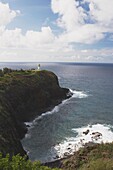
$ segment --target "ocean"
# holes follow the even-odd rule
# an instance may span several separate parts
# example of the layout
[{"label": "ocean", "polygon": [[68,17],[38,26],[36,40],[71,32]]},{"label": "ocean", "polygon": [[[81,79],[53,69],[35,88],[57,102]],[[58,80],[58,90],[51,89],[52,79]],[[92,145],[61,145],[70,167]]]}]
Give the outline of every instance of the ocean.
[{"label": "ocean", "polygon": [[[71,63],[41,63],[41,69],[44,69],[52,71],[58,76],[60,86],[63,87],[69,88],[73,95],[70,99],[65,100],[60,104],[49,111],[36,118],[35,121],[25,123],[30,125],[28,132],[25,137],[22,141],[23,147],[27,150],[30,160],[39,160],[42,162],[47,162],[62,158],[73,153],[81,147],[86,143],[90,141],[99,143],[104,142],[113,142],[113,64],[105,64]],[[37,68],[37,63],[0,63],[0,68],[9,67],[15,69],[26,69]],[[98,138],[94,138],[92,134],[97,132],[102,134]],[[90,132],[86,135],[82,133],[88,130]]]}]

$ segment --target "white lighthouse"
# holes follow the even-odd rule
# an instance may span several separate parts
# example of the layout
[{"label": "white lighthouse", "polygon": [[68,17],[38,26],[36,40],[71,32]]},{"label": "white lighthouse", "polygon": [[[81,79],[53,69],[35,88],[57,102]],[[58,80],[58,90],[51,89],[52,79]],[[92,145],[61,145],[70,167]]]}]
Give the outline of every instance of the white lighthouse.
[{"label": "white lighthouse", "polygon": [[38,71],[40,71],[40,64],[38,64]]}]

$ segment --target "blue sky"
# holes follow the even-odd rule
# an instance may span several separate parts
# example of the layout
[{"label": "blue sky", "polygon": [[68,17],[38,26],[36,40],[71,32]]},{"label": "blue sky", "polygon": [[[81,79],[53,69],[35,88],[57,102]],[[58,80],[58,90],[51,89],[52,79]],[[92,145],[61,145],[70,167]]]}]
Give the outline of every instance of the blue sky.
[{"label": "blue sky", "polygon": [[[17,27],[21,27],[23,31],[24,30],[27,31],[29,29],[34,29],[36,30],[41,28],[41,27],[47,19],[47,17],[50,17],[50,19],[54,19],[54,15],[53,17],[52,12],[50,6],[50,1],[46,0],[45,2],[40,0],[15,0],[17,1],[10,0],[9,3],[10,7],[13,9],[18,10],[18,8],[21,12],[21,15],[16,18],[12,23],[10,23],[9,27],[12,28]],[[8,1],[4,1],[8,3]]]},{"label": "blue sky", "polygon": [[112,8],[113,4],[113,0],[109,1],[109,4],[107,0],[45,0],[0,0],[0,13],[1,17],[0,26],[0,61],[45,61],[78,62],[106,62],[113,63],[113,12]]}]

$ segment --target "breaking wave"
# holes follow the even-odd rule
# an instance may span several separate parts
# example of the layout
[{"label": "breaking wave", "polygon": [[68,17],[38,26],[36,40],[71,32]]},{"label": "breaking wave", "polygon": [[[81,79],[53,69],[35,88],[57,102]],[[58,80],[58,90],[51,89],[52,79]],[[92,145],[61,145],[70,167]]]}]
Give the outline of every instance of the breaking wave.
[{"label": "breaking wave", "polygon": [[72,98],[85,98],[89,96],[83,91],[78,91],[70,89],[70,91],[73,95],[72,94]]},{"label": "breaking wave", "polygon": [[77,132],[77,136],[76,137],[66,138],[63,142],[58,144],[52,148],[54,153],[56,153],[56,155],[54,155],[54,160],[57,159],[63,158],[67,156],[72,154],[80,148],[85,146],[86,143],[104,143],[109,143],[113,141],[113,133],[111,129],[113,128],[113,126],[107,125],[97,124],[93,124],[95,125],[89,125],[85,127],[77,128],[73,128],[72,131],[76,134]]},{"label": "breaking wave", "polygon": [[[85,98],[89,96],[84,92],[82,91],[78,91],[70,89],[69,90],[68,96],[69,95],[71,94],[72,96],[71,97],[67,99],[62,101],[63,102],[53,108],[51,111],[46,111],[48,112],[43,113],[32,121],[33,122],[25,122],[25,124],[29,127],[27,128],[31,128],[36,124],[37,120],[41,119],[46,116],[49,115],[51,115],[58,112],[61,107],[73,98]],[[26,136],[27,138],[27,135]]]}]

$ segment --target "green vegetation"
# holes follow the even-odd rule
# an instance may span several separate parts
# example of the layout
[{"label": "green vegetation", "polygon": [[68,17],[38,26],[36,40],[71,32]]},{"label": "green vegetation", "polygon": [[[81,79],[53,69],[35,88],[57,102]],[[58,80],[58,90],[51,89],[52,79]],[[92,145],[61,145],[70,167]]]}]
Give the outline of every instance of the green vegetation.
[{"label": "green vegetation", "polygon": [[113,160],[111,159],[105,159],[101,158],[94,161],[90,161],[88,164],[84,164],[79,170],[113,170]]},{"label": "green vegetation", "polygon": [[[57,104],[61,101],[66,98],[66,95],[69,89],[64,89],[59,87],[58,80],[57,76],[53,73],[45,70],[38,71],[32,70],[13,70],[6,68],[2,69],[4,70],[0,70],[0,151],[3,154],[0,154],[0,170],[51,170],[51,168],[43,166],[38,162],[32,162],[21,156],[27,155],[23,148],[20,141],[24,136],[27,130],[23,122],[31,120],[36,116],[40,115],[43,112],[49,107],[53,106]],[[60,160],[56,163],[50,164],[50,166],[54,164],[55,165],[51,167],[59,167],[63,170],[113,170],[113,143],[109,144],[108,143],[99,145],[100,144],[92,144],[88,144],[73,155],[63,160]],[[58,170],[57,168],[53,170]],[[16,154],[20,153],[20,155]]]},{"label": "green vegetation", "polygon": [[[55,164],[55,167],[59,167],[59,163],[61,165],[61,169],[55,168],[50,168],[46,166],[40,165],[42,164],[38,161],[32,162],[30,160],[26,160],[26,157],[23,157],[18,154],[19,155],[14,156],[13,155],[11,160],[9,154],[6,155],[6,157],[2,157],[2,155],[0,152],[0,170],[113,170],[113,143],[109,144],[107,143],[105,144],[99,144],[92,146],[88,146],[84,148],[81,149],[72,156],[61,161],[60,160],[58,164]],[[51,166],[51,163],[48,165]]]},{"label": "green vegetation", "polygon": [[62,169],[65,170],[113,170],[113,143],[107,143],[105,144],[95,144],[92,146],[87,146],[84,148],[82,148],[72,156],[71,157],[66,159],[63,161],[62,162]]},{"label": "green vegetation", "polygon": [[26,160],[26,159],[25,157],[21,157],[20,155],[13,156],[11,160],[10,161],[10,157],[8,153],[5,158],[3,158],[1,152],[0,154],[0,170],[59,170],[56,168],[52,169],[48,167],[44,166],[41,165],[39,161],[31,162],[30,160]]},{"label": "green vegetation", "polygon": [[4,75],[3,71],[0,69],[0,77],[3,77]]}]

